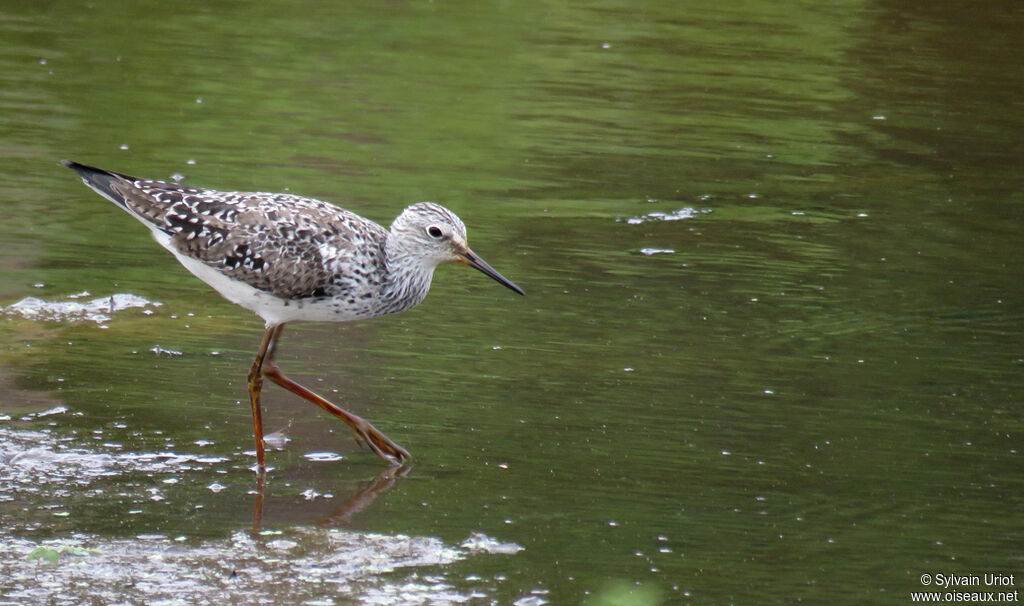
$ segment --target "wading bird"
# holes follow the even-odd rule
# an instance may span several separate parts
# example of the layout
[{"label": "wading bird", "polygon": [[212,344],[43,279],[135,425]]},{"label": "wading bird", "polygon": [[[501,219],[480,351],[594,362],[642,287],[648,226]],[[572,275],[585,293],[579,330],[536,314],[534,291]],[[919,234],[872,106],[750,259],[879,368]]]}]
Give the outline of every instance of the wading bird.
[{"label": "wading bird", "polygon": [[265,322],[266,330],[248,376],[258,470],[266,469],[260,398],[264,377],[342,419],[371,450],[390,464],[400,464],[411,455],[364,419],[341,408],[285,376],[272,358],[285,323],[299,321],[350,321],[405,311],[420,303],[427,294],[435,267],[445,261],[459,261],[471,266],[521,295],[525,292],[496,271],[467,246],[465,225],[453,212],[437,204],[425,202],[409,205],[388,228],[326,202],[290,194],[255,192],[224,192],[138,178],[65,160],[63,164],[78,173],[85,184],[147,226],[155,240],[191,272],[230,301],[258,314]]}]

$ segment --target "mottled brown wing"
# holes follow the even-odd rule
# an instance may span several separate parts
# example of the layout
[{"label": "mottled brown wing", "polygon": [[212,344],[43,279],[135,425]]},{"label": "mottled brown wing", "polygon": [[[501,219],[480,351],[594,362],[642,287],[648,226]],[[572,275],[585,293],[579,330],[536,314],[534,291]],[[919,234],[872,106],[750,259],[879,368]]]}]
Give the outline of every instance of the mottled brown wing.
[{"label": "mottled brown wing", "polygon": [[136,181],[130,191],[121,192],[129,209],[168,235],[177,251],[199,260],[232,278],[279,297],[293,299],[327,295],[323,287],[330,284],[337,268],[346,264],[357,248],[357,241],[372,234],[359,234],[352,226],[358,222],[365,231],[365,221],[351,213],[322,201],[293,195],[252,192],[222,192],[181,187],[161,182]]}]

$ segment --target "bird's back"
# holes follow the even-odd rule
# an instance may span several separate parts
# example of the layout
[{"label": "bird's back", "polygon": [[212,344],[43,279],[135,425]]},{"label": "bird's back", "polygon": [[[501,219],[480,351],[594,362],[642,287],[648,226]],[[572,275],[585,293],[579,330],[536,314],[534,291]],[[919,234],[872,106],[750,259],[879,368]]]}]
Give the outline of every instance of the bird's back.
[{"label": "bird's back", "polygon": [[[149,227],[157,241],[176,255],[196,260],[222,275],[280,299],[298,299],[361,295],[362,287],[381,280],[387,231],[376,223],[323,201],[289,194],[257,192],[224,192],[138,178],[66,161],[66,165],[80,174],[85,184],[124,209]],[[200,275],[206,281],[219,290],[214,282]]]}]

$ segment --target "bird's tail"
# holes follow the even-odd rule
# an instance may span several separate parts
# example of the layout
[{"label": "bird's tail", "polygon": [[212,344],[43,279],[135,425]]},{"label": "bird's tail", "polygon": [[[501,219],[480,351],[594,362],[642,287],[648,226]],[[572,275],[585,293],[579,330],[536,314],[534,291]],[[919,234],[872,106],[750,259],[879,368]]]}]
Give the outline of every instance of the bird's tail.
[{"label": "bird's tail", "polygon": [[125,197],[122,192],[125,185],[135,181],[134,177],[82,164],[64,159],[62,164],[78,173],[84,184],[105,198],[128,210]]}]

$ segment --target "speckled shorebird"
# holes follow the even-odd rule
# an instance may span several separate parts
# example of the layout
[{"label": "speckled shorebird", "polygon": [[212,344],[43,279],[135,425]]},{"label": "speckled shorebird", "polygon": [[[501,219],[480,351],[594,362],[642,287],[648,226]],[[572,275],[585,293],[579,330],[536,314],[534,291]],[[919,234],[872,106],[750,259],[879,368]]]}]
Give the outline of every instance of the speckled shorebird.
[{"label": "speckled shorebird", "polygon": [[393,465],[410,458],[410,454],[364,419],[341,408],[283,375],[272,358],[284,324],[296,321],[350,321],[409,310],[426,297],[435,267],[444,261],[462,261],[521,295],[525,292],[495,270],[467,247],[465,225],[453,212],[437,204],[424,202],[407,207],[394,221],[389,230],[372,221],[323,201],[290,194],[255,192],[223,192],[133,177],[64,160],[64,165],[78,173],[86,185],[146,225],[157,242],[173,254],[182,265],[229,300],[263,317],[267,328],[248,376],[258,468],[266,469],[260,400],[263,376],[340,418],[379,456]]}]

